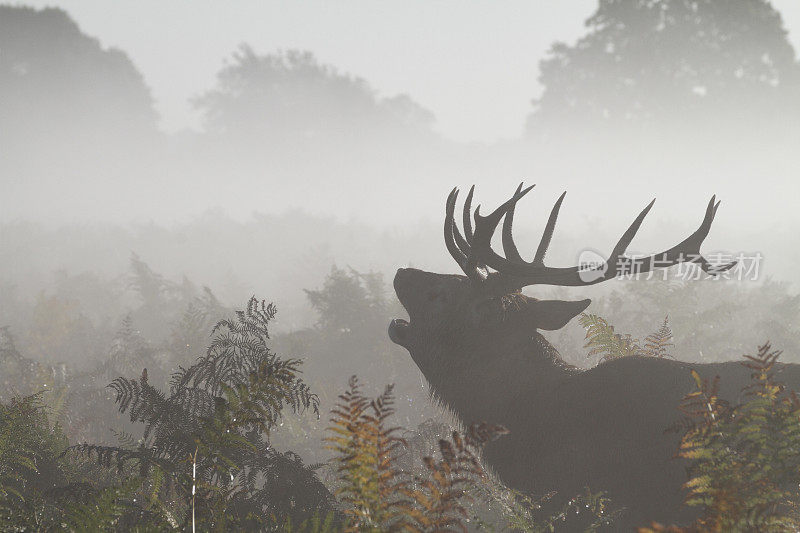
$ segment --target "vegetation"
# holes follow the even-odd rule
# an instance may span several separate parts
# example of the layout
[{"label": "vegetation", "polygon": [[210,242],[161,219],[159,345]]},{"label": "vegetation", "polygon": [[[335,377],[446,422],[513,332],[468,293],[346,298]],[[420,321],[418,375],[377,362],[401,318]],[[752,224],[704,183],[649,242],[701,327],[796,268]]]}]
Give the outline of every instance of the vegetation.
[{"label": "vegetation", "polygon": [[680,360],[703,363],[720,362],[733,359],[732,354],[745,353],[752,349],[753,339],[768,338],[784,348],[788,362],[797,362],[796,355],[800,353],[800,298],[788,283],[767,279],[755,286],[735,281],[694,280],[690,281],[671,279],[667,281],[642,279],[632,283],[625,283],[609,295],[593,300],[592,308],[594,313],[604,317],[613,323],[624,324],[632,331],[639,332],[644,336],[668,314],[670,327],[673,332],[673,343],[680,348]]},{"label": "vegetation", "polygon": [[662,325],[658,330],[652,333],[645,338],[643,349],[645,355],[654,357],[665,358],[672,358],[668,350],[670,346],[675,346],[672,342],[673,335],[669,323],[669,317],[666,316]]},{"label": "vegetation", "polygon": [[[375,383],[391,374],[402,380],[404,359],[387,349],[382,329],[388,317],[398,313],[395,301],[387,297],[380,275],[333,268],[321,288],[306,293],[319,318],[315,327],[273,337],[269,327],[275,316],[275,307],[251,298],[244,310],[231,314],[209,289],[196,290],[189,281],[171,282],[134,256],[126,283],[137,306],[123,314],[115,333],[65,295],[87,290],[66,277],[59,296],[40,297],[36,317],[21,334],[25,348],[48,338],[50,356],[36,351],[36,359],[23,355],[9,327],[0,334],[0,364],[2,368],[2,494],[3,524],[31,531],[59,523],[72,530],[149,528],[170,531],[193,523],[200,528],[282,529],[288,531],[395,530],[425,531],[475,528],[535,531],[612,528],[617,511],[602,492],[586,491],[559,504],[560,494],[521,495],[499,485],[480,465],[480,449],[505,430],[483,423],[456,430],[428,404],[424,391],[396,398],[391,386],[372,400],[355,378],[336,402],[334,362],[349,360]],[[752,524],[775,529],[791,523],[795,500],[790,477],[777,479],[771,472],[792,471],[794,396],[775,383],[768,350],[749,361],[760,385],[748,390],[747,402],[736,408],[719,401],[710,382],[688,397],[682,409],[694,420],[682,425],[681,456],[693,462],[687,503],[703,510],[703,521],[691,527],[701,530],[736,530]],[[616,330],[602,315],[582,315],[590,360],[608,360],[626,356],[671,357],[679,337],[668,318],[642,341]],[[110,349],[83,371],[54,357],[65,346],[80,346],[71,324],[81,324],[94,340],[106,338]],[[300,380],[300,359],[278,357],[271,347],[292,353],[313,355],[303,368],[313,381]],[[300,415],[335,403],[324,442],[325,421]],[[698,407],[703,398],[714,406],[715,426]],[[191,360],[198,347],[210,344],[201,357]],[[597,305],[602,310],[615,301],[613,296]]]},{"label": "vegetation", "polygon": [[[615,506],[602,491],[573,494],[521,494],[503,487],[481,464],[482,449],[507,431],[488,420],[462,427],[434,404],[410,357],[385,339],[388,319],[402,313],[381,275],[408,261],[407,250],[430,245],[427,226],[396,234],[297,211],[257,215],[242,223],[215,212],[167,230],[153,225],[50,228],[14,219],[58,213],[147,217],[154,198],[170,219],[184,215],[170,199],[210,190],[215,204],[230,190],[237,212],[285,205],[345,213],[357,206],[367,222],[401,213],[408,224],[411,206],[422,205],[416,175],[430,188],[484,174],[486,167],[530,168],[530,153],[541,155],[536,164],[571,176],[571,164],[608,163],[608,176],[632,161],[641,139],[653,140],[656,166],[676,189],[697,180],[696,171],[728,178],[725,163],[746,176],[765,160],[779,182],[794,183],[783,156],[796,148],[799,66],[778,12],[765,0],[732,3],[719,0],[600,0],[583,36],[573,45],[555,43],[539,71],[543,92],[528,123],[529,140],[485,146],[443,141],[433,127],[434,116],[405,95],[383,97],[365,81],[298,50],[260,53],[243,44],[219,71],[216,85],[193,101],[205,120],[200,132],[163,133],[145,80],[125,52],[103,46],[60,9],[0,6],[0,111],[1,175],[13,177],[0,229],[0,495],[0,531],[459,531],[483,529],[537,531],[614,529]],[[678,457],[687,463],[686,503],[701,515],[693,525],[649,525],[644,531],[780,531],[800,529],[800,399],[779,382],[779,353],[766,344],[744,362],[752,378],[738,405],[720,399],[721,383],[692,374],[695,389],[683,399]],[[751,347],[753,338],[769,338],[800,362],[800,297],[790,284],[767,279],[751,285],[722,282],[628,282],[594,300],[592,313],[580,316],[586,338],[561,330],[562,354],[580,354],[583,367],[629,357],[679,358],[689,362],[720,362]],[[252,289],[241,280],[256,280],[278,300],[289,319],[275,330],[276,306],[253,298],[237,313],[222,302],[243,302]],[[166,274],[178,264],[220,292]],[[778,229],[763,246],[784,249],[792,227]],[[343,249],[359,269],[331,268]],[[378,180],[384,201],[364,195]],[[374,398],[366,388],[393,382]],[[782,259],[786,275],[795,264],[790,254]],[[675,141],[664,159],[664,138]],[[708,149],[720,137],[723,150]],[[355,371],[347,390],[338,388]]]},{"label": "vegetation", "polygon": [[667,0],[622,2],[611,0],[601,0],[592,16],[586,22],[587,32],[576,44],[555,43],[540,67],[540,81],[545,88],[543,95],[535,101],[536,110],[530,123],[532,129],[554,120],[577,119],[586,124],[634,124],[638,126],[661,124],[679,116],[683,120],[698,120],[692,114],[708,119],[733,119],[732,125],[746,117],[751,120],[770,115],[771,106],[796,106],[798,102],[789,95],[797,89],[799,68],[779,14],[769,1],[761,0],[735,4],[696,0],[673,2]]},{"label": "vegetation", "polygon": [[[800,527],[798,511],[800,507],[800,460],[797,451],[800,447],[800,398],[776,379],[777,361],[782,351],[772,349],[769,342],[759,347],[756,355],[747,355],[741,364],[751,371],[749,384],[741,391],[745,400],[735,406],[719,397],[719,375],[713,379],[703,378],[694,370],[690,370],[696,389],[685,396],[679,408],[685,417],[674,429],[682,432],[677,457],[690,461],[689,479],[684,486],[687,492],[686,505],[700,508],[703,514],[694,524],[685,527],[656,524],[639,530],[644,533],[666,532],[739,531],[792,531]],[[647,337],[644,349],[631,335],[615,333],[614,327],[601,317],[583,313],[579,322],[587,329],[589,356],[602,354],[602,361],[633,356],[666,357],[672,334],[666,317],[661,328]]]},{"label": "vegetation", "polygon": [[[167,280],[134,256],[127,283],[140,305],[124,314],[116,333],[98,334],[101,323],[87,317],[82,328],[108,340],[108,354],[81,372],[39,352],[36,360],[22,354],[8,327],[0,335],[0,362],[4,383],[0,445],[3,524],[31,531],[62,523],[72,530],[144,528],[172,530],[194,523],[198,528],[281,529],[288,531],[509,529],[534,532],[608,528],[618,513],[602,492],[587,491],[559,504],[555,494],[521,495],[499,485],[480,465],[480,449],[505,431],[485,423],[454,430],[445,416],[419,423],[411,414],[430,416],[431,407],[412,407],[415,396],[404,396],[398,404],[392,386],[372,400],[355,377],[336,403],[330,376],[336,374],[332,362],[349,358],[375,383],[403,362],[381,344],[385,319],[397,312],[378,275],[333,268],[321,288],[306,292],[319,317],[316,327],[270,338],[276,307],[251,299],[245,309],[231,315],[209,290]],[[681,406],[686,415],[679,454],[693,463],[686,504],[702,509],[704,518],[692,527],[699,530],[742,530],[754,524],[768,531],[792,524],[796,496],[792,483],[795,398],[774,380],[775,354],[764,348],[750,362],[755,380],[742,406],[732,407],[718,400],[713,383],[701,383]],[[669,318],[643,340],[618,332],[603,316],[583,314],[579,323],[586,328],[586,347],[591,359],[608,360],[626,356],[670,357],[675,341]],[[38,318],[29,325],[35,336],[23,330],[24,346],[48,337],[53,354],[76,339],[70,329],[81,306],[50,296],[40,299]],[[271,345],[290,352],[315,354],[308,363],[318,374],[310,384],[300,378],[300,359],[277,357]],[[322,403],[334,404],[325,440],[317,417],[287,416],[318,411]],[[206,342],[210,347],[193,362],[191,357]],[[334,457],[324,456],[322,443]]]},{"label": "vegetation", "polygon": [[594,314],[581,313],[579,320],[580,325],[586,329],[586,338],[587,342],[584,348],[589,348],[588,357],[600,356],[599,360],[603,362],[624,357],[634,356],[655,357],[663,358],[672,356],[668,352],[668,347],[673,346],[671,341],[673,336],[668,317],[664,319],[662,326],[656,331],[647,336],[643,345],[629,334],[615,333],[614,326],[609,324],[604,318]]},{"label": "vegetation", "polygon": [[582,313],[578,321],[586,330],[587,343],[584,348],[590,348],[587,357],[599,355],[601,362],[623,357],[638,355],[641,350],[636,339],[632,338],[630,334],[619,334],[614,332],[614,327],[601,317],[596,315]]},{"label": "vegetation", "polygon": [[800,447],[800,401],[794,391],[788,390],[776,379],[777,359],[782,354],[767,343],[759,347],[756,355],[746,355],[743,365],[751,371],[751,382],[743,391],[745,400],[737,405],[731,405],[719,397],[719,379],[703,379],[693,370],[696,389],[685,396],[680,408],[686,418],[678,427],[682,432],[678,456],[690,461],[689,479],[685,484],[687,505],[701,508],[702,515],[695,524],[685,527],[655,525],[640,530],[644,532],[666,531],[681,532],[706,531],[793,531],[800,527],[800,518],[797,511],[800,504],[800,457],[797,452]]},{"label": "vegetation", "polygon": [[341,485],[337,490],[337,495],[346,505],[351,529],[355,531],[392,531],[402,529],[404,522],[404,502],[400,496],[405,487],[399,471],[393,466],[403,442],[397,435],[399,428],[387,426],[393,413],[393,401],[392,386],[387,387],[383,394],[371,401],[362,394],[357,379],[354,375],[350,380],[348,390],[340,396],[340,401],[333,409],[330,429],[333,435],[327,439],[329,448],[335,453]]},{"label": "vegetation", "polygon": [[[453,430],[449,436],[438,440],[435,456],[422,457],[423,469],[404,470],[402,456],[409,447],[407,441],[399,436],[400,428],[390,425],[393,414],[393,387],[389,386],[375,400],[364,396],[357,378],[353,376],[332,412],[330,431],[332,435],[326,439],[334,455],[333,460],[339,473],[337,495],[345,508],[345,531],[391,531],[434,532],[467,531],[471,524],[488,529],[509,529],[530,532],[554,531],[560,523],[567,531],[578,527],[586,531],[594,531],[613,522],[616,512],[609,512],[609,500],[601,493],[586,492],[571,499],[553,515],[543,515],[541,503],[556,496],[553,492],[537,501],[529,496],[512,491],[496,481],[484,470],[480,460],[481,451],[486,444],[509,432],[503,427],[482,422],[471,424],[463,434]],[[501,512],[492,514],[480,505],[495,505]]]},{"label": "vegetation", "polygon": [[[75,478],[41,471],[44,464],[52,471],[69,458],[74,461],[82,457],[94,460],[111,483],[107,486],[89,484],[92,495],[87,501],[75,500],[65,512],[73,514],[52,517],[49,528],[61,518],[77,530],[97,530],[136,527],[181,528],[190,523],[208,530],[253,529],[275,515],[298,523],[332,511],[330,493],[296,454],[278,452],[270,446],[269,433],[280,423],[285,407],[299,413],[307,409],[318,411],[318,399],[299,377],[299,360],[283,360],[268,350],[268,325],[276,311],[274,306],[252,299],[245,310],[237,312],[236,320],[221,319],[213,329],[216,334],[206,354],[187,368],[180,367],[172,374],[169,394],[150,384],[146,367],[138,379],[119,377],[110,383],[120,412],[128,414],[131,422],[144,426],[139,438],[120,432],[120,445],[79,444],[66,449],[66,438],[40,438],[42,443],[55,442],[47,449],[41,443],[19,434],[21,430],[49,432],[50,426],[38,395],[11,401],[3,434],[3,465],[11,468],[3,473],[3,496],[10,504],[17,500],[31,506],[27,513],[40,516],[45,505],[56,505],[17,473],[21,466],[51,483],[51,488],[63,494]],[[53,434],[62,436],[57,425]]]},{"label": "vegetation", "polygon": [[[157,116],[153,108],[152,98],[143,78],[127,55],[120,50],[103,48],[98,41],[84,34],[65,11],[55,8],[39,10],[22,6],[2,5],[0,9],[0,46],[5,52],[0,62],[0,79],[4,96],[0,102],[0,115],[20,126],[24,125],[25,131],[18,131],[16,147],[24,146],[23,140],[31,134],[62,142],[71,142],[72,149],[80,146],[73,137],[87,136],[95,142],[108,143],[107,137],[135,133],[155,133]],[[19,38],[25,34],[41,36],[49,46],[36,39]],[[12,142],[15,137],[4,132],[1,137],[4,143]],[[108,131],[108,122],[115,124],[120,131]],[[52,98],[53,91],[62,96],[57,99]]]},{"label": "vegetation", "polygon": [[[465,531],[470,523],[507,525],[530,531],[545,531],[577,509],[589,508],[596,524],[609,523],[605,498],[591,493],[571,500],[558,515],[547,517],[537,515],[538,504],[528,496],[509,492],[484,471],[479,459],[482,446],[507,432],[501,427],[479,422],[437,441],[432,455],[421,457],[421,469],[407,456],[413,452],[395,421],[393,386],[374,399],[366,398],[355,376],[333,409],[327,445],[334,454],[335,475],[330,479],[331,493],[318,476],[319,465],[306,466],[297,453],[276,451],[270,437],[282,425],[287,407],[292,413],[319,412],[319,399],[299,377],[300,360],[280,358],[270,350],[269,324],[276,314],[275,307],[251,298],[246,308],[232,318],[219,320],[212,329],[213,337],[206,353],[186,368],[180,366],[170,375],[168,392],[160,390],[145,367],[138,378],[117,377],[108,385],[119,413],[127,415],[131,432],[118,430],[116,445],[84,443],[70,445],[57,419],[70,419],[44,400],[51,391],[13,397],[0,406],[0,529],[34,531],[61,528],[76,531],[174,531],[193,527],[207,530],[366,531]],[[107,360],[94,374],[101,377],[124,363],[154,361],[151,348],[136,333],[128,315]],[[4,357],[20,366],[21,376],[45,367],[25,362],[6,331]],[[85,374],[64,384],[65,388],[85,385]],[[178,323],[193,324],[187,317],[196,316],[196,302]],[[85,397],[70,391],[64,394],[63,404]],[[411,432],[415,439],[427,440],[421,432]],[[491,506],[505,511],[492,514]]]},{"label": "vegetation", "polygon": [[335,144],[341,142],[342,135],[357,137],[362,132],[379,133],[383,130],[425,134],[433,120],[433,115],[404,95],[388,98],[377,98],[374,91],[364,80],[337,71],[334,67],[319,63],[311,51],[293,50],[260,56],[248,45],[241,45],[218,75],[216,88],[195,99],[195,104],[204,114],[208,131],[214,134],[235,137],[238,142],[255,143],[266,149],[273,149],[275,144],[292,147],[320,140]]}]

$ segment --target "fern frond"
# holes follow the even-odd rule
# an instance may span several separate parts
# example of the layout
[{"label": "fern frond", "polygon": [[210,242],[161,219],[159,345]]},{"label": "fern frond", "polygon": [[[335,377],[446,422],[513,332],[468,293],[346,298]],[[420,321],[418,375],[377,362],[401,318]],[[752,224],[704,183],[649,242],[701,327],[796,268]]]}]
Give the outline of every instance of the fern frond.
[{"label": "fern frond", "polygon": [[642,350],[637,340],[628,334],[621,334],[615,333],[614,327],[601,317],[593,314],[581,313],[579,322],[586,330],[586,338],[587,342],[584,348],[589,348],[588,357],[599,355],[602,362],[625,357],[639,355]]},{"label": "fern frond", "polygon": [[120,486],[111,487],[104,489],[94,498],[89,502],[81,504],[72,504],[65,509],[65,521],[70,531],[106,531],[112,529],[118,522],[121,516],[133,507],[132,503],[133,495],[141,484],[139,480],[132,479]]},{"label": "fern frond", "polygon": [[642,353],[645,356],[661,358],[672,358],[672,355],[668,353],[668,348],[674,346],[672,342],[673,335],[669,323],[669,317],[666,316],[662,325],[656,332],[652,333],[646,337]]},{"label": "fern frond", "polygon": [[[288,468],[287,457],[269,450],[269,433],[278,423],[287,408],[299,413],[309,409],[318,412],[319,399],[300,378],[300,360],[280,358],[269,350],[268,322],[275,316],[276,308],[252,297],[245,310],[236,312],[236,319],[223,319],[213,328],[214,336],[206,353],[188,368],[179,367],[172,375],[168,394],[149,383],[146,368],[138,379],[119,377],[108,386],[114,390],[119,411],[128,414],[131,420],[144,425],[143,436],[134,448],[129,438],[123,441],[124,447],[81,445],[73,449],[107,467],[116,466],[118,471],[137,466],[141,478],[153,477],[146,493],[152,512],[174,525],[181,511],[191,506],[205,529],[256,529],[264,525],[261,517],[277,509],[278,493],[263,488],[270,470],[280,464]],[[282,501],[283,511],[300,517],[310,517],[316,509],[330,510],[329,494],[310,469],[296,459],[292,473],[295,479],[305,476],[306,487],[318,508],[309,505],[296,506],[297,487],[286,487],[291,497]]]},{"label": "fern frond", "polygon": [[405,528],[404,512],[408,503],[399,496],[404,495],[408,480],[394,465],[405,441],[397,435],[399,428],[386,425],[394,413],[393,400],[393,387],[388,385],[383,393],[372,401],[364,396],[356,376],[351,376],[347,390],[339,397],[339,401],[331,411],[331,425],[328,429],[333,435],[326,438],[327,448],[334,451],[341,484],[337,492],[341,501],[348,505],[345,514],[351,519],[351,531],[396,531]]},{"label": "fern frond", "polygon": [[487,481],[488,477],[481,465],[478,457],[481,450],[485,444],[508,432],[503,426],[479,423],[470,425],[464,438],[459,432],[453,431],[449,439],[440,439],[439,446],[440,461],[428,456],[423,459],[428,475],[425,477],[415,476],[414,488],[403,488],[408,500],[404,509],[411,519],[411,529],[415,531],[467,531],[466,522],[469,517],[469,506],[474,499],[470,492],[478,485]]},{"label": "fern frond", "polygon": [[762,531],[793,530],[800,526],[795,511],[800,503],[800,459],[797,454],[800,444],[800,406],[793,395],[774,379],[773,369],[780,354],[767,344],[759,347],[757,355],[747,356],[742,364],[752,371],[750,383],[743,389],[745,401],[732,407],[718,399],[718,378],[711,380],[701,378],[695,370],[691,371],[697,389],[686,395],[680,408],[688,420],[679,445],[678,456],[691,461],[689,480],[685,484],[687,504],[704,508],[703,515],[696,525],[701,530],[725,531],[756,530]]}]

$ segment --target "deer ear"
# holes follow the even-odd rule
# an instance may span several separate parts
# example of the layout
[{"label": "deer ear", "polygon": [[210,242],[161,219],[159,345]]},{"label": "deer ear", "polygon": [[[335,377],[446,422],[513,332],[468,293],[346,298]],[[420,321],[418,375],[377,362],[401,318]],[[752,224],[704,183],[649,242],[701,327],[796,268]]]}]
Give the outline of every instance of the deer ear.
[{"label": "deer ear", "polygon": [[592,301],[588,299],[577,301],[547,300],[531,300],[528,303],[525,313],[528,319],[537,329],[548,330],[558,330],[565,326],[568,322],[587,308]]}]

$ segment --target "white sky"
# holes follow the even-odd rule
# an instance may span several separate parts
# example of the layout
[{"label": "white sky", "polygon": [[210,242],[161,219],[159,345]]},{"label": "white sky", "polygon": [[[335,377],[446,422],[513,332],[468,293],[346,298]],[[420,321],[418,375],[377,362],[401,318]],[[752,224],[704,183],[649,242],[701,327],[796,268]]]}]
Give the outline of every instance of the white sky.
[{"label": "white sky", "polygon": [[[152,90],[167,131],[197,126],[199,120],[187,99],[212,87],[224,59],[242,42],[250,43],[259,54],[287,48],[311,49],[321,61],[366,79],[383,96],[405,93],[436,114],[438,130],[448,138],[461,141],[491,141],[520,135],[532,98],[538,94],[537,65],[553,40],[573,41],[583,33],[583,21],[594,11],[597,0],[508,0],[500,2],[489,0],[297,0],[293,1],[257,0],[216,1],[210,0],[28,0],[21,3],[38,7],[59,6],[68,11],[86,33],[99,39],[103,45],[119,47],[130,55]],[[773,4],[781,11],[795,48],[800,50],[800,0],[773,0]]]}]

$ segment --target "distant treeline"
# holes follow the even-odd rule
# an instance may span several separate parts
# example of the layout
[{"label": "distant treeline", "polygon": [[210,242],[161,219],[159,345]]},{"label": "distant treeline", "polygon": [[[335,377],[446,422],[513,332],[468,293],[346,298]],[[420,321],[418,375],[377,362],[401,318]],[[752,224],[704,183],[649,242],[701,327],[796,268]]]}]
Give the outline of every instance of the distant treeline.
[{"label": "distant treeline", "polygon": [[[743,199],[742,184],[757,177],[760,183],[786,187],[797,168],[798,111],[800,106],[800,68],[778,13],[764,0],[733,5],[723,0],[682,2],[600,2],[584,35],[576,44],[554,43],[539,68],[542,93],[534,100],[521,138],[485,146],[455,144],[436,134],[434,115],[407,95],[384,96],[365,80],[322,63],[309,51],[260,52],[242,44],[221,67],[214,88],[197,92],[191,103],[203,118],[201,130],[168,134],[160,130],[152,95],[141,73],[122,49],[106,48],[86,33],[62,9],[0,6],[0,143],[3,147],[0,171],[5,186],[3,218],[47,218],[60,221],[86,217],[169,220],[215,204],[231,210],[272,212],[290,206],[344,216],[353,214],[384,222],[435,211],[443,192],[455,183],[476,182],[485,184],[531,176],[567,187],[617,187],[636,194],[651,194],[652,189],[730,188]],[[763,195],[784,208],[786,200]]]}]

